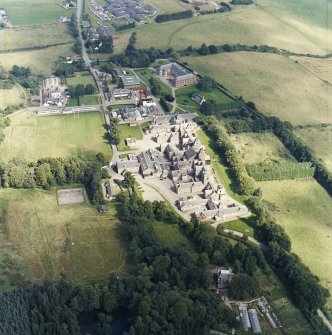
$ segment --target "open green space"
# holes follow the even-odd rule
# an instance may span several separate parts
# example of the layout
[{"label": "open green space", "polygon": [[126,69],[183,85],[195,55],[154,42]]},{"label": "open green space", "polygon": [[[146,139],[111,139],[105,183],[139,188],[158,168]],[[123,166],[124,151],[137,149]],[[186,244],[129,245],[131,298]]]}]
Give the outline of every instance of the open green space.
[{"label": "open green space", "polygon": [[223,164],[218,154],[214,150],[213,146],[213,142],[209,136],[201,128],[197,132],[197,136],[201,142],[205,145],[206,152],[210,155],[212,167],[215,171],[218,182],[223,185],[229,195],[236,200],[243,203],[244,197],[239,195],[236,190],[236,186],[233,181],[231,177],[231,170]]},{"label": "open green space", "polygon": [[74,86],[79,84],[83,84],[85,86],[89,84],[93,85],[97,90],[97,87],[95,81],[93,77],[89,72],[85,71],[81,72],[77,72],[76,71],[75,76],[66,78],[66,82],[68,86]]},{"label": "open green space", "polygon": [[[263,197],[268,203],[270,210],[274,209],[273,213],[278,223],[284,227],[292,242],[293,251],[300,256],[303,261],[312,271],[316,275],[320,278],[322,284],[331,291],[332,287],[332,224],[331,220],[332,214],[332,202],[331,198],[321,186],[314,180],[289,180],[285,181],[279,181],[263,182],[257,183],[262,190]],[[329,305],[332,306],[332,301],[330,298]]]},{"label": "open green space", "polygon": [[34,25],[50,23],[56,22],[56,19],[60,16],[68,16],[70,17],[74,10],[67,10],[59,6],[60,1],[54,0],[43,0],[42,2],[37,0],[18,0],[14,1],[10,0],[1,0],[1,7],[5,9],[9,17],[9,22],[14,25]]},{"label": "open green space", "polygon": [[186,107],[191,107],[199,109],[200,107],[198,103],[193,100],[192,101],[192,96],[196,94],[197,95],[205,96],[203,97],[207,100],[213,100],[218,104],[225,104],[233,102],[234,101],[218,89],[214,89],[213,91],[209,92],[204,92],[200,90],[195,86],[188,86],[186,87],[180,88],[176,90],[176,97],[177,103]]},{"label": "open green space", "polygon": [[101,152],[105,154],[107,158],[111,158],[111,148],[107,141],[104,137],[106,132],[104,125],[103,115],[99,112],[83,113],[72,115],[65,115],[38,117],[34,113],[26,112],[19,112],[11,115],[11,125],[5,129],[5,140],[0,146],[0,160],[5,162],[17,157],[23,158],[29,161],[35,161],[41,158],[48,157],[64,157],[77,154],[86,155],[94,154]]},{"label": "open green space", "polygon": [[322,160],[326,165],[329,170],[332,171],[332,149],[331,151],[332,143],[332,125],[319,126],[304,128],[297,128],[295,131],[296,135],[303,140],[304,143],[306,144],[314,151],[318,158]]},{"label": "open green space", "polygon": [[251,52],[238,52],[234,53],[227,53],[201,57],[186,57],[185,59],[191,67],[200,73],[211,77],[226,87],[237,96],[242,96],[247,100],[255,102],[258,109],[267,114],[276,116],[285,121],[288,121],[295,125],[308,124],[330,123],[332,116],[332,86],[324,82],[315,76],[303,66],[297,63],[293,60],[282,56],[271,54],[263,54]]},{"label": "open green space", "polygon": [[17,105],[23,103],[25,103],[25,93],[23,88],[17,84],[11,88],[7,89],[0,89],[0,108],[3,109],[11,105]]},{"label": "open green space", "polygon": [[18,285],[25,285],[32,282],[39,282],[43,280],[56,280],[63,278],[80,283],[85,283],[95,280],[102,280],[107,278],[111,272],[124,273],[126,269],[126,254],[124,242],[120,230],[120,222],[116,215],[116,208],[114,203],[108,204],[109,212],[104,214],[99,214],[94,206],[87,204],[58,206],[57,202],[56,191],[1,189],[0,194],[0,280],[2,289]]},{"label": "open green space", "polygon": [[222,223],[222,227],[228,229],[240,232],[247,235],[247,236],[254,237],[254,219],[253,217],[249,217],[249,218],[238,219],[233,221]]},{"label": "open green space", "polygon": [[[79,98],[79,105],[97,105],[101,104],[101,102],[99,96],[96,96],[92,95],[90,96],[83,96]],[[76,98],[70,98],[68,101],[68,106],[78,106],[78,102]]]},{"label": "open green space", "polygon": [[258,134],[254,133],[243,133],[231,135],[231,139],[243,161],[248,165],[253,165],[261,163],[284,162],[296,161],[288,150],[284,146],[276,136],[272,133],[262,133]]},{"label": "open green space", "polygon": [[127,146],[124,139],[131,138],[129,137],[138,139],[136,140],[141,140],[143,139],[143,135],[141,129],[138,125],[136,126],[131,126],[128,124],[119,124],[121,125],[117,125],[117,127],[119,131],[119,143],[117,147],[119,151],[126,151],[131,149]]},{"label": "open green space", "polygon": [[144,83],[151,87],[149,80],[152,78],[153,78],[157,81],[160,86],[161,89],[160,92],[161,95],[172,95],[172,91],[171,87],[162,81],[153,74],[153,71],[146,69],[142,69],[144,70],[136,70],[135,72]]}]

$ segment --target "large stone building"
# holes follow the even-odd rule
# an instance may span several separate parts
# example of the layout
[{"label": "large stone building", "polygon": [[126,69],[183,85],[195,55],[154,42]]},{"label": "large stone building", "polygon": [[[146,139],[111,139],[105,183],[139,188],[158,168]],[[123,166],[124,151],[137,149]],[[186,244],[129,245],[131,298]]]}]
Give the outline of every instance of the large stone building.
[{"label": "large stone building", "polygon": [[189,73],[178,64],[174,62],[175,63],[170,63],[163,65],[162,65],[158,68],[157,72],[160,77],[164,77],[169,79],[173,86],[177,88],[193,85],[197,84],[198,80],[198,77],[192,73]]}]

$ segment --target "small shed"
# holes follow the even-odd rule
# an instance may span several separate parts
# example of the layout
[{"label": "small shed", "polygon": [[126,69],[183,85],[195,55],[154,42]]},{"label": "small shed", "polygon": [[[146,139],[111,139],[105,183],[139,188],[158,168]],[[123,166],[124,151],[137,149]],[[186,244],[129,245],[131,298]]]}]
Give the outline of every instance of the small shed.
[{"label": "small shed", "polygon": [[107,209],[106,205],[99,205],[98,212],[100,213],[104,213],[108,212],[108,207]]}]

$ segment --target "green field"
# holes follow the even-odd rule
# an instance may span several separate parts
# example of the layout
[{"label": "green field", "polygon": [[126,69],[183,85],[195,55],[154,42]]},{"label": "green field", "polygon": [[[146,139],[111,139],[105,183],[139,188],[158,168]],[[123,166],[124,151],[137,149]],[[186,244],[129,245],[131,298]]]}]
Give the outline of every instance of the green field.
[{"label": "green field", "polygon": [[51,45],[62,43],[72,42],[73,40],[72,36],[69,33],[68,27],[64,24],[59,23],[55,23],[55,24],[43,26],[20,27],[9,29],[4,29],[0,30],[0,51],[5,50],[15,50],[24,48],[28,48],[30,49],[36,47]]},{"label": "green field", "polygon": [[108,205],[109,212],[105,214],[98,214],[97,209],[89,204],[57,206],[56,191],[1,189],[0,194],[0,281],[2,289],[17,285],[24,285],[30,282],[38,282],[44,280],[57,280],[61,277],[81,283],[85,283],[94,280],[106,279],[111,271],[121,273],[126,272],[126,252],[120,232],[120,223],[115,215],[116,211],[114,204]]},{"label": "green field", "polygon": [[295,161],[295,160],[290,153],[279,140],[274,134],[270,133],[254,134],[256,133],[243,133],[231,135],[231,139],[243,161],[248,165],[253,165],[261,163],[284,162]]},{"label": "green field", "polygon": [[9,22],[14,25],[35,25],[56,22],[56,19],[60,16],[71,16],[74,10],[66,10],[58,5],[62,1],[52,0],[43,0],[42,2],[37,0],[18,0],[14,1],[10,0],[1,0],[1,7],[5,9],[9,17]]},{"label": "green field", "polygon": [[259,109],[266,114],[273,115],[290,122],[295,125],[330,122],[332,117],[332,87],[315,76],[303,66],[288,58],[282,56],[271,54],[264,54],[249,52],[234,52],[202,57],[186,57],[184,60],[188,62],[191,67],[200,73],[211,77],[226,87],[234,94],[238,96],[242,96],[247,100],[254,101]]},{"label": "green field", "polygon": [[120,140],[118,145],[117,146],[118,150],[121,151],[126,151],[130,150],[130,146],[129,148],[125,143],[125,139],[130,137],[135,138],[138,140],[142,140],[143,139],[143,135],[140,127],[138,126],[131,126],[128,124],[122,124],[117,126],[119,133]]},{"label": "green field", "polygon": [[15,65],[30,67],[34,73],[40,73],[45,75],[49,75],[55,68],[55,63],[59,58],[61,56],[68,56],[73,54],[72,44],[68,44],[59,46],[49,47],[44,49],[27,51],[20,51],[8,53],[0,54],[0,64],[8,71]]},{"label": "green field", "polygon": [[160,86],[161,89],[160,92],[161,95],[172,95],[172,90],[170,86],[165,83],[155,76],[154,77],[153,71],[146,69],[142,70],[136,70],[135,72],[138,76],[144,83],[150,87],[151,87],[149,80],[152,78],[153,78],[157,81]]},{"label": "green field", "polygon": [[314,151],[318,158],[322,160],[326,165],[331,172],[332,170],[332,149],[331,151],[332,143],[332,125],[328,125],[330,126],[324,127],[320,126],[300,129],[300,128],[295,129],[295,134],[300,138]]},{"label": "green field", "polygon": [[9,89],[0,89],[0,108],[3,109],[11,105],[17,105],[21,103],[25,103],[25,93],[23,88],[17,84],[15,86]]},{"label": "green field", "polygon": [[[91,95],[93,96],[86,96],[80,97],[79,102],[80,100],[80,105],[97,105],[101,104],[101,102],[99,96],[95,96]],[[77,106],[78,104],[77,99],[75,98],[70,98],[68,101],[68,106]]]},{"label": "green field", "polygon": [[[274,214],[278,223],[284,227],[291,239],[294,252],[301,257],[303,261],[312,271],[316,275],[320,278],[323,285],[332,291],[332,223],[331,219],[332,215],[332,202],[331,198],[319,184],[313,180],[289,180],[287,181],[280,181],[262,182],[258,183],[263,193],[263,198],[267,201],[270,208],[275,208]],[[330,306],[332,306],[332,300],[330,299]]]},{"label": "green field", "polygon": [[89,72],[85,71],[83,72],[77,72],[76,71],[75,76],[66,78],[66,82],[68,86],[74,86],[78,84],[82,84],[85,86],[89,84],[93,85],[96,89],[97,91],[97,87],[95,81],[93,77]]},{"label": "green field", "polygon": [[0,146],[0,160],[5,162],[16,157],[24,158],[29,161],[33,161],[45,157],[64,157],[77,154],[87,155],[102,152],[109,158],[111,157],[111,150],[109,145],[104,138],[105,132],[103,125],[103,117],[101,113],[97,112],[69,115],[38,117],[34,114],[27,112],[21,112],[11,115],[11,125],[5,129],[5,140]]}]

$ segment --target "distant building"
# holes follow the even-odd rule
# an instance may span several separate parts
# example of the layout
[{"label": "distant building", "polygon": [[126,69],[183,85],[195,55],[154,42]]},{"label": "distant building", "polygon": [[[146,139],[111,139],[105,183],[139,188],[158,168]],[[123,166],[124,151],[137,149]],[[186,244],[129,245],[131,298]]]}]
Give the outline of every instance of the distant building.
[{"label": "distant building", "polygon": [[157,72],[160,77],[170,77],[170,80],[173,86],[177,88],[192,85],[194,85],[198,83],[198,77],[192,73],[188,73],[178,64],[174,62],[175,63],[170,63],[163,65],[162,65],[158,68]]},{"label": "distant building", "polygon": [[195,94],[191,97],[193,98],[191,99],[200,105],[201,105],[207,100],[203,97],[205,96],[201,96],[199,95]]},{"label": "distant building", "polygon": [[140,85],[140,82],[136,75],[128,75],[126,74],[121,76],[121,79],[123,83],[125,88],[127,88],[136,87]]}]

